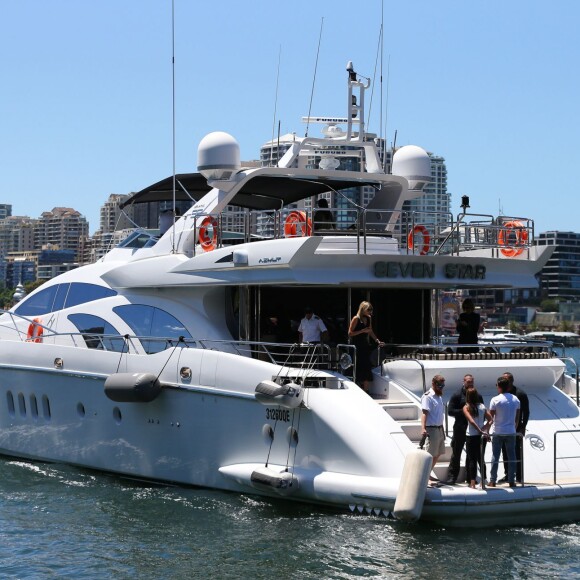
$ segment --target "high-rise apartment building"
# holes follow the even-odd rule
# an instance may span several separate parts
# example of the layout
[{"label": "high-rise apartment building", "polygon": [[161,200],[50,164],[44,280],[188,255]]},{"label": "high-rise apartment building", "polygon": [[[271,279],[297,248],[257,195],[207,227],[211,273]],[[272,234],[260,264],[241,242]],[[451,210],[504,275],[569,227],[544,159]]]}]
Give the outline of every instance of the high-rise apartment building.
[{"label": "high-rise apartment building", "polygon": [[12,205],[10,204],[0,204],[0,220],[3,220],[12,215]]},{"label": "high-rise apartment building", "polygon": [[574,301],[580,301],[580,233],[553,231],[540,233],[534,243],[541,246],[555,246],[554,252],[542,270],[540,276],[541,289],[544,296]]},{"label": "high-rise apartment building", "polygon": [[83,248],[89,232],[89,225],[85,217],[75,210],[71,208],[63,207],[56,207],[51,211],[43,212],[37,222],[35,234],[35,247],[39,249],[48,245],[65,250],[71,249],[75,251],[75,256],[78,261],[81,257]]},{"label": "high-rise apartment building", "polygon": [[448,224],[450,208],[451,197],[447,190],[447,171],[444,158],[429,152],[429,156],[431,161],[431,180],[425,187],[421,196],[415,199],[407,201],[403,204],[403,210],[409,212],[417,212],[423,225],[436,224]]},{"label": "high-rise apartment building", "polygon": [[0,258],[4,257],[11,252],[22,252],[29,251],[34,249],[35,231],[35,227],[37,220],[24,216],[10,216],[0,221]]},{"label": "high-rise apartment building", "polygon": [[133,208],[129,207],[123,211],[119,208],[119,204],[125,201],[130,196],[127,194],[111,194],[105,203],[100,207],[100,231],[104,234],[113,232],[117,230],[135,227],[133,220]]}]

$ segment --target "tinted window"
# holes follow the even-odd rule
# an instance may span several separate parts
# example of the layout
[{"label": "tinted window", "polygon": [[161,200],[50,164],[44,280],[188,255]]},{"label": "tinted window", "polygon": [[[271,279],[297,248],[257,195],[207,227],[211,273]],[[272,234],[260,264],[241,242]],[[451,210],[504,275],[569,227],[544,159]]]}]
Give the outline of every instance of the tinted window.
[{"label": "tinted window", "polygon": [[57,311],[65,307],[69,307],[116,295],[116,291],[105,287],[92,284],[78,283],[54,285],[24,300],[15,310],[16,313],[25,316],[34,316]]},{"label": "tinted window", "polygon": [[80,283],[72,283],[66,299],[66,308],[116,295],[117,292],[109,288],[92,284]]},{"label": "tinted window", "polygon": [[27,316],[35,316],[44,314],[52,311],[54,299],[57,291],[58,286],[55,285],[40,291],[24,300],[14,311],[20,315]]},{"label": "tinted window", "polygon": [[64,306],[67,294],[71,284],[62,284],[58,285],[58,289],[55,298],[52,309],[55,311],[61,310]]},{"label": "tinted window", "polygon": [[113,338],[102,335],[119,335],[119,333],[110,323],[99,317],[87,314],[72,314],[67,317],[76,327],[82,335],[88,348],[120,352],[126,351],[125,342],[123,338]]},{"label": "tinted window", "polygon": [[161,351],[171,346],[167,339],[176,339],[182,336],[186,338],[192,337],[182,324],[174,317],[168,313],[162,310],[151,306],[141,305],[124,305],[113,308],[114,312],[121,317],[138,337],[159,337],[165,340],[145,340],[141,339],[145,351],[149,354]]}]

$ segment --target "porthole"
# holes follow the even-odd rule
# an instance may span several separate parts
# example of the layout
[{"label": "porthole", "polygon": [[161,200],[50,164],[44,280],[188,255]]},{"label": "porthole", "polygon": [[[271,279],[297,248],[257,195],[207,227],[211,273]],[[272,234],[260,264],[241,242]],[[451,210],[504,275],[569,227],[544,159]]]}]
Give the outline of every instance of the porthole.
[{"label": "porthole", "polygon": [[84,406],[80,401],[77,405],[77,412],[79,416],[79,417],[84,418],[86,414],[86,411]]},{"label": "porthole", "polygon": [[26,405],[25,398],[23,394],[24,393],[19,393],[18,396],[18,402],[19,412],[22,417],[26,417]]},{"label": "porthole", "polygon": [[36,419],[38,418],[38,405],[36,397],[33,393],[30,396],[30,409],[32,417]]},{"label": "porthole", "polygon": [[7,391],[7,401],[8,411],[10,416],[13,417],[15,416],[15,408],[14,399],[13,395],[11,391]]},{"label": "porthole", "polygon": [[48,397],[45,395],[43,395],[42,400],[43,415],[45,420],[50,420],[51,418],[51,412],[50,403]]},{"label": "porthole", "polygon": [[122,420],[122,415],[120,409],[117,407],[116,406],[113,410],[113,415],[114,419],[117,424],[120,424]]}]

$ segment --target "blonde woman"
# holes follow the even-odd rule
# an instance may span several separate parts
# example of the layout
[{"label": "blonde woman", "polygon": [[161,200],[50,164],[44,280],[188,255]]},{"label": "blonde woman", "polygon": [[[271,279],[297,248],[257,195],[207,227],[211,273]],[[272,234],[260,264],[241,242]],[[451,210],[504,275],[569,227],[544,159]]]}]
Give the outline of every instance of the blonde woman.
[{"label": "blonde woman", "polygon": [[377,337],[372,328],[372,319],[373,307],[369,302],[363,301],[360,305],[357,313],[352,319],[350,323],[348,334],[352,344],[356,347],[356,372],[355,381],[364,391],[368,393],[368,384],[372,379],[372,364],[370,358],[371,352],[378,346],[384,345]]}]

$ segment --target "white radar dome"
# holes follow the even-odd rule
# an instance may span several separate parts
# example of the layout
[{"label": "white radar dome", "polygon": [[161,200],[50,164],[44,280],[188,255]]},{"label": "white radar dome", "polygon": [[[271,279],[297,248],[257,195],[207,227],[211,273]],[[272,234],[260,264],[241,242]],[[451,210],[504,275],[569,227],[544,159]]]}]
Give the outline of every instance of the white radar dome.
[{"label": "white radar dome", "polygon": [[392,174],[406,178],[409,182],[409,189],[417,191],[423,189],[427,183],[431,181],[431,162],[428,153],[420,147],[412,145],[404,146],[397,150],[393,156],[392,167]]},{"label": "white radar dome", "polygon": [[198,147],[198,169],[208,180],[228,180],[234,173],[240,169],[240,151],[238,142],[230,134],[223,132],[212,132],[204,137],[201,141]]}]

